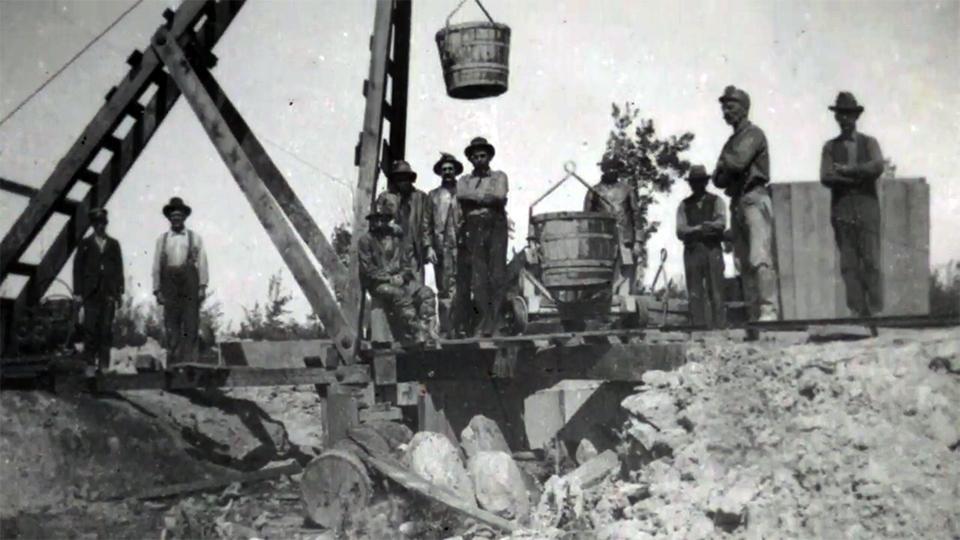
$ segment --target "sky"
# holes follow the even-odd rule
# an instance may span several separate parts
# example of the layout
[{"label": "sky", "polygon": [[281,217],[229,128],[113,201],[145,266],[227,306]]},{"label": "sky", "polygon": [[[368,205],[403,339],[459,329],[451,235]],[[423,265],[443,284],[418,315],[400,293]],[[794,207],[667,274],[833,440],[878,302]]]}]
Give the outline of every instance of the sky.
[{"label": "sky", "polygon": [[[509,213],[517,224],[512,249],[524,246],[528,206],[563,174],[563,164],[571,160],[586,180],[598,180],[597,164],[611,127],[610,103],[632,102],[663,136],[690,131],[696,135],[686,159],[712,168],[731,129],[723,122],[716,98],[729,83],[748,90],[752,99],[751,120],[767,132],[773,182],[817,180],[821,145],[838,131],[828,107],[840,90],[851,90],[866,108],[858,128],[876,137],[903,177],[925,177],[931,189],[931,266],[960,258],[960,245],[955,238],[960,216],[960,1],[744,1],[484,0],[493,18],[512,27],[509,92],[492,100],[462,101],[446,97],[434,35],[456,4],[453,0],[417,0],[413,5],[407,159],[420,174],[417,186],[427,191],[438,184],[430,169],[442,150],[460,155],[472,136],[485,135],[498,149],[492,165],[510,175]],[[362,83],[368,72],[374,3],[349,0],[249,0],[218,44],[215,76],[324,231],[350,218],[352,187],[358,179],[352,158],[363,118]],[[247,307],[266,297],[268,276],[280,271],[298,317],[308,312],[309,306],[186,102],[180,99],[108,204],[111,234],[122,243],[130,291],[141,301],[151,297],[150,269],[155,239],[167,226],[160,209],[171,196],[182,196],[195,210],[187,225],[202,235],[208,248],[212,293],[235,328]],[[143,50],[173,0],[145,0],[0,128],[0,177],[39,187],[103,102],[103,96],[127,71],[125,60],[135,47]],[[4,116],[133,3],[129,0],[5,0],[0,3],[0,116]],[[680,183],[650,211],[662,228],[647,246],[651,254],[668,249],[667,276],[682,281],[682,248],[674,234],[674,214],[688,187]],[[580,209],[584,188],[571,182],[536,207],[538,211]],[[0,192],[0,231],[7,232],[27,202],[19,196]],[[480,9],[468,2],[452,19],[455,23],[482,18]],[[28,253],[35,261],[53,235],[45,231]],[[0,291],[7,295],[19,285],[13,278]],[[50,292],[65,292],[65,285],[55,284]]]}]

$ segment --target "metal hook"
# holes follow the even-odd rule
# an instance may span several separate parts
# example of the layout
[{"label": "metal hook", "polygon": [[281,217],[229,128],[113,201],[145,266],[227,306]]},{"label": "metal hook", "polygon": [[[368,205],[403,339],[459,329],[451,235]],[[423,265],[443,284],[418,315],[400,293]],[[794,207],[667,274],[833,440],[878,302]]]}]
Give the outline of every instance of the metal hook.
[{"label": "metal hook", "polygon": [[574,174],[576,170],[576,166],[574,161],[569,161],[564,164],[564,171],[568,173],[569,174]]}]

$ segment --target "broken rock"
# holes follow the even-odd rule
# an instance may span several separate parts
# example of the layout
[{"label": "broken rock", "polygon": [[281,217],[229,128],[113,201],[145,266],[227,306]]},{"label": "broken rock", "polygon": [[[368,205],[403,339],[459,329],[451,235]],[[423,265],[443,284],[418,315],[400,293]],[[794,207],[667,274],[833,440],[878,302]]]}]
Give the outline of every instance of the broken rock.
[{"label": "broken rock", "polygon": [[498,451],[510,454],[510,450],[502,433],[496,422],[482,415],[475,415],[461,434],[461,445],[469,461],[481,451]]},{"label": "broken rock", "polygon": [[451,490],[465,500],[474,503],[474,492],[473,483],[462,462],[458,449],[444,436],[438,433],[430,432],[419,432],[413,437],[408,446],[405,457],[411,471],[434,484]]},{"label": "broken rock", "polygon": [[495,513],[509,517],[523,517],[529,514],[530,508],[527,490],[522,473],[510,455],[504,452],[496,451],[480,451],[469,462],[470,475],[474,482],[476,497],[481,507]]}]

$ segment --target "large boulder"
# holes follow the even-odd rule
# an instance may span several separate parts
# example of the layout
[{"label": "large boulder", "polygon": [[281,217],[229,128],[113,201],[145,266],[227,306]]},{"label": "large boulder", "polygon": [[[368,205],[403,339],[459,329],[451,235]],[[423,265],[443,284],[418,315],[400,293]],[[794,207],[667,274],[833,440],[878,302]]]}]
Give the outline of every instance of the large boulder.
[{"label": "large boulder", "polygon": [[474,490],[473,483],[462,462],[459,450],[443,435],[432,432],[418,432],[411,440],[407,448],[405,459],[410,470],[436,485],[449,489],[468,502],[474,503]]},{"label": "large boulder", "polygon": [[481,507],[498,514],[513,518],[518,518],[528,516],[530,509],[529,497],[522,472],[509,454],[499,451],[480,451],[469,461],[469,471],[475,487],[476,498]]},{"label": "large boulder", "polygon": [[506,440],[496,422],[482,415],[475,415],[461,433],[461,445],[469,460],[482,451],[496,451],[510,453]]}]

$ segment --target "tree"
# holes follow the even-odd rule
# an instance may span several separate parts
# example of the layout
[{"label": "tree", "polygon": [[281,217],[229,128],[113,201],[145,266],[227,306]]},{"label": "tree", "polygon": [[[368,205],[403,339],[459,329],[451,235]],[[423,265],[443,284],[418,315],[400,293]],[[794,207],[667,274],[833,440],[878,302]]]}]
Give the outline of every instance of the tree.
[{"label": "tree", "polygon": [[[604,157],[618,160],[625,166],[620,178],[627,181],[637,191],[641,220],[637,225],[639,229],[638,240],[645,247],[648,240],[659,228],[660,222],[648,220],[649,207],[656,202],[656,196],[669,193],[676,180],[684,178],[690,167],[689,161],[682,159],[681,154],[688,150],[694,138],[694,133],[686,132],[678,136],[658,137],[653,120],[640,117],[640,111],[628,102],[621,107],[613,103],[611,116],[615,125],[608,137]],[[637,270],[646,269],[648,262],[644,249]]]},{"label": "tree", "polygon": [[315,315],[309,315],[305,324],[289,319],[289,310],[287,306],[293,297],[284,291],[280,271],[270,276],[268,284],[267,299],[263,304],[257,301],[251,309],[244,307],[245,319],[241,323],[237,337],[244,339],[263,340],[270,341],[300,339],[314,339],[322,335],[322,326]]}]

